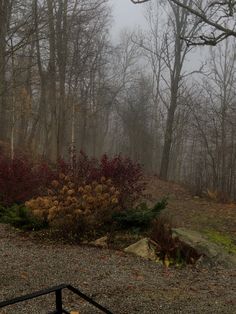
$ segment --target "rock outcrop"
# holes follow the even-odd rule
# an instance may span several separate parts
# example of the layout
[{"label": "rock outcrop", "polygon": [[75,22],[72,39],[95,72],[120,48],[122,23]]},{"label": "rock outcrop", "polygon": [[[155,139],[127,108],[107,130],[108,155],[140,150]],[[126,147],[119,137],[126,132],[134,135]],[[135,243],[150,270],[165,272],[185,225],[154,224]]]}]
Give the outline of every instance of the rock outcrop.
[{"label": "rock outcrop", "polygon": [[[226,249],[222,246],[214,243],[209,240],[206,236],[198,232],[192,230],[181,228],[173,229],[173,237],[178,237],[180,241],[186,244],[190,247],[194,249],[198,254],[203,256],[198,261],[204,263],[211,265],[221,265],[228,268],[232,268],[236,267],[236,255],[228,253]],[[155,253],[155,246],[150,242],[148,238],[144,238],[124,249],[125,252],[128,252],[153,261],[158,261],[158,258]]]},{"label": "rock outcrop", "polygon": [[223,265],[227,267],[236,267],[236,255],[228,253],[223,246],[214,243],[210,241],[207,237],[200,233],[195,231],[183,228],[173,229],[173,236],[179,238],[179,240],[185,243],[194,249],[200,254],[204,256],[203,260],[212,264],[219,264]]}]

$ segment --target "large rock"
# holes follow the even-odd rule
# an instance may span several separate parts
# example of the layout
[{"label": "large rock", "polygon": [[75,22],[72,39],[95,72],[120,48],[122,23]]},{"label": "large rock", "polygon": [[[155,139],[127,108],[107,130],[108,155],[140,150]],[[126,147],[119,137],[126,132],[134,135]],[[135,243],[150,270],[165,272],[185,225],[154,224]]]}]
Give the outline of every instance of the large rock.
[{"label": "large rock", "polygon": [[144,238],[124,249],[125,252],[132,253],[139,256],[150,260],[155,261],[157,260],[157,257],[155,253],[155,249],[154,246],[151,245],[148,238]]},{"label": "large rock", "polygon": [[205,261],[210,263],[213,264],[219,264],[223,265],[227,267],[236,267],[236,255],[234,254],[229,254],[225,249],[223,246],[213,243],[203,235],[201,233],[183,228],[179,228],[177,229],[173,229],[173,236],[179,238],[179,240],[185,243],[196,250],[198,253],[203,255]]},{"label": "large rock", "polygon": [[[182,228],[173,229],[173,237],[178,237],[180,241],[181,241],[196,250],[199,254],[204,256],[198,260],[210,265],[222,265],[229,268],[233,268],[236,267],[236,255],[228,253],[223,246],[212,243],[207,237],[202,234],[198,232]],[[144,238],[124,249],[125,252],[128,252],[153,261],[159,261],[155,253],[155,246],[151,244],[148,238]]]}]

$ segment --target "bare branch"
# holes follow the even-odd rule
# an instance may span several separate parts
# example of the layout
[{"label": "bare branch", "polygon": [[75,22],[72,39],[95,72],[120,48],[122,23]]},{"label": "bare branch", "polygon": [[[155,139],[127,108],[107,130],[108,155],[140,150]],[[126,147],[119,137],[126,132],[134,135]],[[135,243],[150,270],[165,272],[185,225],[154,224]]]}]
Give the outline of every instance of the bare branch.
[{"label": "bare branch", "polygon": [[150,1],[148,0],[131,0],[131,2],[135,4],[139,4],[144,3]]},{"label": "bare branch", "polygon": [[[209,45],[214,46],[223,40],[231,36],[236,37],[236,25],[231,23],[235,13],[236,13],[236,1],[232,0],[222,1],[213,1],[204,8],[187,4],[185,1],[173,0],[168,0],[169,2],[178,6],[186,10],[192,15],[199,18],[199,22],[212,27],[211,33],[199,35],[198,37],[189,39],[190,38],[183,38],[187,43],[189,45]],[[150,1],[152,0],[130,0],[133,4],[138,4]],[[221,12],[221,16],[219,18],[219,12]],[[211,12],[211,14],[208,13]]]}]

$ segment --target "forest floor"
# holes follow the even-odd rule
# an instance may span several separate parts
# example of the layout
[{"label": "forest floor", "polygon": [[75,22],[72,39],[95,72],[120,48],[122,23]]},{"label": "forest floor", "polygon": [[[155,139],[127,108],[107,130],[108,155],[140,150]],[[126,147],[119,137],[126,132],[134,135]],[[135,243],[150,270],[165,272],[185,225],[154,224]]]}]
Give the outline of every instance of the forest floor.
[{"label": "forest floor", "polygon": [[[36,241],[25,234],[7,225],[0,225],[0,300],[6,299],[58,284],[69,283],[79,288],[97,301],[106,306],[115,314],[125,314],[140,313],[145,314],[168,313],[223,313],[232,314],[236,313],[236,270],[218,265],[213,267],[202,264],[178,268],[171,267],[167,269],[163,265],[118,251],[93,247]],[[185,189],[176,184],[160,181],[156,178],[149,178],[148,193],[152,194],[153,201],[157,200],[164,196],[169,195],[169,202],[166,213],[177,227],[181,226],[202,232],[213,230],[226,234],[235,240],[236,205],[218,204],[202,199],[192,197]],[[1,314],[47,313],[52,309],[53,297],[44,297],[23,304],[16,305],[0,310]],[[70,310],[79,310],[81,314],[91,314],[99,313],[84,302],[78,301],[78,298],[66,293],[65,298],[65,305],[70,305]]]},{"label": "forest floor", "polygon": [[167,182],[159,180],[155,177],[152,177],[148,179],[148,183],[147,192],[151,195],[151,199],[153,202],[164,197],[168,196],[168,205],[165,213],[171,220],[174,226],[187,228],[201,232],[207,232],[212,230],[227,235],[236,243],[236,203],[223,204],[202,198],[192,196],[185,188],[172,182]]}]

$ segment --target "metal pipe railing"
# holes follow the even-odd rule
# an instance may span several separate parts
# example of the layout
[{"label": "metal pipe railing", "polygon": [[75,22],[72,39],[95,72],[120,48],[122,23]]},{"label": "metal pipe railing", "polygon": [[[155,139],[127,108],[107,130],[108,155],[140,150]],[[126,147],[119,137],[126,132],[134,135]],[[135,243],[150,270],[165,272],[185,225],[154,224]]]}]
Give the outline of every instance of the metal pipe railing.
[{"label": "metal pipe railing", "polygon": [[38,291],[18,297],[4,301],[0,302],[0,308],[1,308],[29,300],[45,295],[52,293],[55,293],[56,298],[55,303],[56,303],[56,307],[55,311],[50,314],[69,314],[69,312],[64,309],[63,308],[62,295],[62,291],[63,289],[67,289],[69,290],[83,299],[104,313],[108,314],[112,314],[112,312],[89,297],[83,293],[78,289],[77,289],[70,285],[66,284],[60,284],[62,285],[55,286],[42,290]]}]

